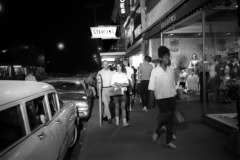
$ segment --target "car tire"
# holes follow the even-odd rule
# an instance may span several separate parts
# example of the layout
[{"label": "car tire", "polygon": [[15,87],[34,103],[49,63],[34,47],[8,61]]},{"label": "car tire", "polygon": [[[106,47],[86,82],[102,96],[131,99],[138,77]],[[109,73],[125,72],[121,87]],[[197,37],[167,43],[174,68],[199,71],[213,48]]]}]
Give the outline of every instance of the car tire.
[{"label": "car tire", "polygon": [[70,138],[69,148],[70,146],[70,148],[74,146],[77,140],[78,134],[78,130],[76,126],[75,124],[73,132]]}]

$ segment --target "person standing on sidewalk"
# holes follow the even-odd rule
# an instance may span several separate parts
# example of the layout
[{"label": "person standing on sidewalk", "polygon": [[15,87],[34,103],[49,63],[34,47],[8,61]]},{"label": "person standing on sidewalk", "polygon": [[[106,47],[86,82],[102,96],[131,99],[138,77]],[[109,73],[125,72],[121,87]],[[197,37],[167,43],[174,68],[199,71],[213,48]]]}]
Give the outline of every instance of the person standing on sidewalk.
[{"label": "person standing on sidewalk", "polygon": [[142,64],[139,68],[138,73],[139,80],[141,81],[141,85],[140,94],[142,102],[143,107],[143,111],[146,112],[147,112],[147,111],[150,106],[146,106],[148,105],[149,96],[149,92],[148,89],[149,81],[152,69],[153,69],[153,67],[150,63],[149,65],[150,59],[150,58],[147,54],[144,58],[144,62]]},{"label": "person standing on sidewalk", "polygon": [[176,91],[175,86],[176,86],[174,70],[170,67],[170,52],[168,48],[164,46],[160,46],[158,49],[158,55],[161,60],[161,65],[154,68],[151,74],[150,80],[148,88],[151,92],[152,93],[154,92],[156,100],[157,105],[159,109],[158,123],[152,137],[154,142],[156,142],[158,138],[161,134],[163,132],[162,129],[163,126],[166,125],[166,142],[168,147],[172,148],[176,148],[176,147],[172,142],[172,140],[176,139],[175,135],[174,135],[172,130],[173,126],[173,120],[176,102],[175,95],[176,97]]},{"label": "person standing on sidewalk", "polygon": [[119,87],[119,86],[123,89],[124,93],[124,95],[114,96],[113,98],[115,105],[115,110],[116,124],[118,127],[119,123],[119,108],[121,107],[122,114],[123,120],[123,127],[127,127],[131,125],[127,123],[126,107],[127,97],[127,87],[129,86],[129,82],[124,65],[120,62],[118,62],[117,65],[117,71],[113,74],[111,82],[111,86],[114,87]]},{"label": "person standing on sidewalk", "polygon": [[123,63],[125,66],[127,77],[128,75],[129,84],[127,92],[128,105],[127,107],[129,111],[132,111],[132,99],[134,84],[135,83],[134,80],[134,72],[133,68],[129,67],[128,65],[128,61],[126,60],[124,60]]},{"label": "person standing on sidewalk", "polygon": [[109,91],[111,88],[111,78],[112,80],[113,71],[110,70],[108,66],[108,62],[107,61],[103,61],[103,69],[98,72],[97,77],[99,77],[99,75],[102,79],[102,100],[104,104],[104,106],[103,119],[105,120],[107,119],[109,124],[112,123],[112,119],[109,107],[110,100]]}]

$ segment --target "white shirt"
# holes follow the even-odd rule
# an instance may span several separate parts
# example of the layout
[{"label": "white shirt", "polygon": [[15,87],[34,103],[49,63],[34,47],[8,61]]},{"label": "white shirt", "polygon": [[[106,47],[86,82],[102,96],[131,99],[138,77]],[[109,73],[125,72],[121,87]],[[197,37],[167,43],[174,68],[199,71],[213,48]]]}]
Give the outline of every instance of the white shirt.
[{"label": "white shirt", "polygon": [[103,87],[107,87],[111,86],[111,82],[112,76],[114,72],[109,69],[107,70],[102,69],[102,70],[99,71],[97,75],[98,76],[100,74],[102,78],[102,81]]},{"label": "white shirt", "polygon": [[[125,83],[129,84],[129,82],[128,77],[126,73],[121,73],[115,72],[112,77],[111,84],[112,86],[115,82],[120,83]],[[124,87],[122,88],[126,89],[128,88]]]},{"label": "white shirt", "polygon": [[156,99],[161,99],[173,97],[176,95],[175,82],[175,77],[174,70],[170,67],[168,66],[166,71],[164,71],[162,67],[158,66],[157,67],[153,69],[151,75],[148,88],[149,90],[153,90],[155,95]]},{"label": "white shirt", "polygon": [[126,69],[127,74],[128,78],[128,79],[132,81],[132,76],[134,73],[134,72],[133,68],[127,66],[125,67]]}]

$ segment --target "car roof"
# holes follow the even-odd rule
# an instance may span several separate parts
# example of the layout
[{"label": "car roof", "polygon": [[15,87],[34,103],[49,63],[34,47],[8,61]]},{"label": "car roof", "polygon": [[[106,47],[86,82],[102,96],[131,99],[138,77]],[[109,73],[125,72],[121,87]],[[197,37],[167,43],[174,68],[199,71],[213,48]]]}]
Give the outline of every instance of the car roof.
[{"label": "car roof", "polygon": [[32,81],[28,81],[10,80],[0,80],[0,106],[11,102],[16,101],[20,99],[34,95],[42,92],[54,89],[55,90],[53,86],[46,83]]},{"label": "car roof", "polygon": [[51,78],[43,80],[42,82],[58,81],[62,81],[65,82],[63,81],[71,82],[75,83],[84,82],[84,78],[82,77],[54,77],[56,78]]}]

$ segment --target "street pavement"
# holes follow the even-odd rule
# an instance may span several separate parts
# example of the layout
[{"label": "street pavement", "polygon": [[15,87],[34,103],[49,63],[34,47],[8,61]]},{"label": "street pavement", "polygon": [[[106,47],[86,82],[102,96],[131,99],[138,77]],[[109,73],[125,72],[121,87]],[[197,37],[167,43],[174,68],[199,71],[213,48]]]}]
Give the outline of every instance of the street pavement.
[{"label": "street pavement", "polygon": [[166,134],[162,134],[156,144],[152,140],[152,135],[157,122],[156,118],[158,114],[158,108],[154,108],[146,112],[142,112],[142,106],[140,102],[135,102],[134,105],[133,110],[129,115],[131,127],[122,127],[122,122],[119,126],[115,126],[115,120],[111,125],[104,121],[102,126],[100,126],[99,117],[99,104],[98,99],[95,99],[91,117],[84,125],[83,129],[81,132],[81,140],[78,142],[81,149],[72,156],[71,160],[239,160],[239,157],[225,150],[225,145],[229,135],[202,122],[202,118],[203,108],[200,102],[196,100],[187,99],[187,100],[178,102],[180,108],[184,114],[186,122],[181,124],[174,124],[174,132],[177,138],[173,143],[177,146],[177,149],[171,149],[166,147],[165,144]]}]

